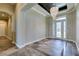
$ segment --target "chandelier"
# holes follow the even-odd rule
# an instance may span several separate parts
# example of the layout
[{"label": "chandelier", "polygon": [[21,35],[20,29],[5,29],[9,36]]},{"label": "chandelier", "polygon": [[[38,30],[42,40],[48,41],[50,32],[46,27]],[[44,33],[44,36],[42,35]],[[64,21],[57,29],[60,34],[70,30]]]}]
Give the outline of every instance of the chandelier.
[{"label": "chandelier", "polygon": [[58,7],[51,7],[50,10],[51,16],[55,19],[58,13]]}]

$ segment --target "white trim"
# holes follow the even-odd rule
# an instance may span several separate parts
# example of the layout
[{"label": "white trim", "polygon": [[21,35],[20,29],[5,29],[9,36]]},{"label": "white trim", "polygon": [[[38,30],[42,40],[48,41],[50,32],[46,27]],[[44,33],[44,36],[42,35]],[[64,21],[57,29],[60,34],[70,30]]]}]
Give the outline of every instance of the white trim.
[{"label": "white trim", "polygon": [[79,48],[77,42],[76,44],[78,52],[79,50]]},{"label": "white trim", "polygon": [[35,6],[30,9],[32,9],[38,13],[44,16],[50,15],[47,11],[43,9],[40,5],[36,4]]},{"label": "white trim", "polygon": [[41,41],[42,40],[47,38],[42,38],[31,42],[29,42],[23,45],[19,45],[17,44],[15,45],[19,48],[22,48],[26,46],[35,42]]},{"label": "white trim", "polygon": [[[67,39],[63,38],[59,38],[60,40],[64,40],[69,41],[76,43],[76,41],[74,40]],[[48,37],[51,38],[58,38],[56,37]]]},{"label": "white trim", "polygon": [[79,42],[75,41],[77,48],[77,49],[79,53],[79,48],[78,43]]},{"label": "white trim", "polygon": [[35,8],[32,7],[33,10],[44,16],[45,16],[47,15],[41,12]]}]

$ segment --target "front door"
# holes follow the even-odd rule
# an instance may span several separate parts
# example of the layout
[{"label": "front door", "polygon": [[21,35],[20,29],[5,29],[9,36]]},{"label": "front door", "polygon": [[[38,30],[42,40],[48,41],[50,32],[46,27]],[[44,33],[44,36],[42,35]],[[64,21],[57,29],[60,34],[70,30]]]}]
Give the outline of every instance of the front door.
[{"label": "front door", "polygon": [[66,18],[62,18],[55,21],[55,32],[54,30],[55,34],[55,37],[58,38],[66,38]]}]

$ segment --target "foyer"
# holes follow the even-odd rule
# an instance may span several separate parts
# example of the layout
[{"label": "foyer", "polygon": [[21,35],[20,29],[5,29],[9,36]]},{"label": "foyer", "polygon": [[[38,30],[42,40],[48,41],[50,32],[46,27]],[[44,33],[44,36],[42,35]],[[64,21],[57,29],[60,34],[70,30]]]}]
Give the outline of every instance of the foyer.
[{"label": "foyer", "polygon": [[0,19],[1,17],[0,24],[0,52],[1,50],[0,55],[3,56],[79,56],[79,35],[78,37],[79,33],[79,4],[71,3],[3,3],[1,4],[0,2]]}]

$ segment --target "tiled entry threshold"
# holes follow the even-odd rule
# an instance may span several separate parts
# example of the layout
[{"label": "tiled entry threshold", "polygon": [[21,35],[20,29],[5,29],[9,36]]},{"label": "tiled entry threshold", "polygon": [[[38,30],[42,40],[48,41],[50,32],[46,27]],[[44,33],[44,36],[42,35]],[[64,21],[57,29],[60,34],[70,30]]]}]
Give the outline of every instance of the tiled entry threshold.
[{"label": "tiled entry threshold", "polygon": [[51,38],[49,39],[45,39],[38,42],[36,42],[25,47],[21,49],[20,49],[13,53],[8,56],[78,56],[78,53],[76,45],[74,42],[70,41],[63,40],[55,38]]}]

